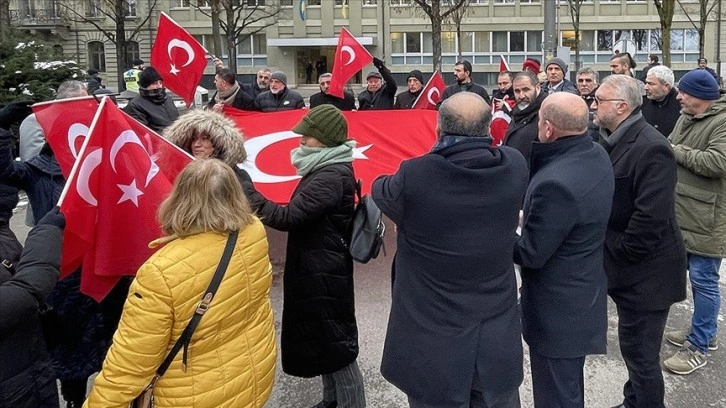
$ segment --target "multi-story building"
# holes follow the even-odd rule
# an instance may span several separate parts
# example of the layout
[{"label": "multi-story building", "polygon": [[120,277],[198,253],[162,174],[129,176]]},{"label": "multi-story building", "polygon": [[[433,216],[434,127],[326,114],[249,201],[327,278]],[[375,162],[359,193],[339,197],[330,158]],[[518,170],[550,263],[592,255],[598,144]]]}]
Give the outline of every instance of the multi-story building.
[{"label": "multi-story building", "polygon": [[[260,5],[281,7],[273,24],[246,38],[237,47],[238,74],[248,80],[263,65],[288,73],[289,85],[304,83],[306,62],[316,63],[321,58],[331,67],[340,27],[347,27],[372,54],[384,60],[393,72],[403,79],[412,68],[431,73],[433,69],[431,22],[411,0],[262,0],[238,0],[248,6]],[[476,81],[487,84],[495,84],[500,55],[505,55],[513,69],[518,69],[526,57],[542,58],[544,2],[558,1],[558,42],[560,46],[575,47],[575,37],[567,0],[471,0],[458,29],[452,22],[444,22],[442,37],[443,72],[448,72],[458,58],[465,58],[473,63]],[[113,22],[103,7],[117,0],[11,0],[11,19],[15,25],[51,40],[59,53],[76,60],[83,66],[99,68],[109,82],[113,83],[117,69],[125,70],[130,63],[116,61],[114,44],[97,27],[113,29]],[[616,47],[625,47],[634,54],[640,66],[644,65],[648,54],[661,55],[661,32],[656,8],[652,0],[584,0],[581,7],[579,52],[582,63],[607,73],[609,59]],[[207,49],[211,49],[212,31],[208,5],[202,0],[124,0],[130,11],[125,20],[127,36],[151,13],[151,18],[138,31],[128,46],[129,60],[139,57],[148,61],[159,12],[164,11],[197,38]],[[672,68],[677,72],[692,69],[699,57],[698,10],[699,0],[679,0],[671,29]],[[715,69],[726,37],[721,27],[720,18],[715,7],[706,24],[704,55]],[[248,28],[249,32],[259,30],[263,23],[253,23]],[[213,69],[210,62],[207,73],[211,76]],[[574,63],[574,48],[569,57]]]}]

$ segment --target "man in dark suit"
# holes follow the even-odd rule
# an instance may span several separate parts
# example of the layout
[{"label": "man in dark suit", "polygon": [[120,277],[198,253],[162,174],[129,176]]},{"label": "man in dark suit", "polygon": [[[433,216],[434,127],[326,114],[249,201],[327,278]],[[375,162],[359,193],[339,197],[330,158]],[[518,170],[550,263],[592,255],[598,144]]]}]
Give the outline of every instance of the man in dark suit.
[{"label": "man in dark suit", "polygon": [[392,289],[392,302],[381,367],[383,376],[409,396],[410,407],[464,408],[477,407],[516,408],[520,406],[518,389],[523,377],[520,318],[517,308],[517,290],[511,255],[519,211],[527,184],[527,167],[521,154],[510,147],[493,147],[488,133],[491,111],[484,99],[475,94],[466,92],[456,94],[442,103],[438,113],[439,140],[429,154],[403,162],[395,175],[381,177],[374,181],[371,195],[386,216],[398,225],[398,246],[394,264],[395,278]]},{"label": "man in dark suit", "polygon": [[605,354],[607,326],[607,279],[603,266],[603,246],[614,190],[613,170],[606,151],[592,140],[588,132],[589,116],[588,107],[578,95],[560,92],[551,94],[543,103],[539,115],[539,142],[534,142],[531,150],[530,172],[531,178],[524,201],[524,223],[521,236],[514,245],[514,262],[522,267],[522,286],[521,297],[523,336],[529,346],[535,407],[584,408],[584,381],[583,370],[586,354]]},{"label": "man in dark suit", "polygon": [[620,348],[630,379],[624,384],[624,401],[617,407],[636,408],[664,408],[664,386],[659,351],[670,306],[686,298],[686,252],[675,214],[676,161],[670,143],[641,116],[638,109],[642,102],[638,85],[633,78],[622,75],[611,75],[605,79],[597,91],[593,105],[595,109],[595,124],[600,125],[604,148],[608,151],[613,165],[615,180],[615,192],[605,242],[605,269],[608,275],[608,292],[617,306]]}]

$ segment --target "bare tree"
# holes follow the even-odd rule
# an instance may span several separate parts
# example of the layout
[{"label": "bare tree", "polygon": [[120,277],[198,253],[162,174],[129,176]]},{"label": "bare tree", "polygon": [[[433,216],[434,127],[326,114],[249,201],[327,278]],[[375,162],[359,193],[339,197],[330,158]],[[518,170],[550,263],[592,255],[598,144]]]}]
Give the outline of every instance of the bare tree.
[{"label": "bare tree", "polygon": [[661,48],[663,59],[663,64],[667,66],[671,66],[671,55],[670,51],[671,39],[671,29],[673,17],[675,9],[675,4],[676,0],[653,0],[659,15],[661,34]]},{"label": "bare tree", "polygon": [[[117,84],[122,83],[124,66],[128,61],[128,44],[134,40],[152,16],[159,0],[149,0],[147,10],[137,14],[137,0],[89,0],[86,2],[58,3],[67,17],[70,21],[92,24],[109,42],[115,45],[117,66]],[[129,17],[138,15],[139,20],[133,23],[131,27],[127,27]],[[105,23],[108,19],[110,24]]]},{"label": "bare tree", "polygon": [[695,13],[693,9],[684,7],[681,0],[676,0],[678,4],[691,23],[698,32],[699,36],[699,54],[704,57],[705,53],[705,35],[706,25],[710,16],[720,1],[721,0],[700,0],[698,7],[698,22],[694,21],[691,15]]},{"label": "bare tree", "polygon": [[472,0],[465,0],[464,5],[452,12],[449,16],[450,23],[455,26],[456,35],[458,47],[457,52],[457,56],[460,61],[462,58],[462,46],[461,25],[464,18],[469,14],[471,10],[468,6],[470,5]]},{"label": "bare tree", "polygon": [[277,23],[281,9],[279,0],[211,0],[209,7],[200,7],[198,3],[193,7],[212,19],[212,34],[214,38],[214,55],[221,56],[221,44],[217,50],[217,41],[223,31],[225,40],[225,45],[229,59],[228,68],[235,73],[237,68],[237,46],[254,35]]},{"label": "bare tree", "polygon": [[0,41],[8,41],[10,38],[10,32],[11,28],[10,23],[10,12],[9,8],[10,2],[9,0],[0,0]]},{"label": "bare tree", "polygon": [[575,65],[577,71],[581,68],[580,53],[580,18],[581,6],[584,0],[567,0],[568,4],[568,8],[571,19],[573,25],[575,40]]}]

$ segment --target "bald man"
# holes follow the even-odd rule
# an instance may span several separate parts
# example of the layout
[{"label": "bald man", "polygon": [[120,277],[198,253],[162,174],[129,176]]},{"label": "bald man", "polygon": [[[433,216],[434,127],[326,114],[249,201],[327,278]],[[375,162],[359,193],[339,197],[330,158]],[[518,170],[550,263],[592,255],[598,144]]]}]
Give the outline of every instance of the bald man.
[{"label": "bald man", "polygon": [[381,368],[384,377],[408,395],[412,408],[436,407],[459,408],[482,407],[513,408],[520,407],[518,389],[523,377],[520,321],[517,306],[517,291],[511,256],[518,216],[527,183],[527,166],[521,153],[510,147],[493,148],[488,133],[491,111],[484,99],[475,93],[459,92],[442,102],[438,112],[438,142],[428,154],[403,162],[395,175],[379,177],[373,184],[372,196],[383,212],[398,225],[398,243],[393,272],[392,303]]},{"label": "bald man", "polygon": [[522,277],[521,297],[523,336],[529,346],[535,407],[584,408],[584,391],[583,368],[586,355],[606,353],[607,309],[607,280],[603,264],[603,245],[613,197],[614,183],[613,171],[607,152],[588,135],[589,113],[585,102],[577,95],[566,93],[553,93],[544,100],[539,113],[538,142],[533,143],[530,162],[530,181],[524,201],[522,233],[514,245],[514,263],[521,265]]}]

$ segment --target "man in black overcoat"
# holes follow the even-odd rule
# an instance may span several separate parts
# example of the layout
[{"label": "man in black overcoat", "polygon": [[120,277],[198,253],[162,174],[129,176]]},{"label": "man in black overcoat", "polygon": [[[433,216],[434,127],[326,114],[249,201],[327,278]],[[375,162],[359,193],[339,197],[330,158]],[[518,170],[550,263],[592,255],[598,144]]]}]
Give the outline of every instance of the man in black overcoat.
[{"label": "man in black overcoat", "polygon": [[517,290],[511,255],[520,208],[527,184],[527,168],[522,154],[509,147],[493,147],[488,133],[491,111],[484,99],[472,92],[456,93],[441,104],[438,114],[439,138],[431,153],[403,162],[395,175],[379,177],[373,184],[371,195],[381,209],[398,227],[398,248],[395,257],[391,309],[383,354],[381,370],[384,377],[407,394],[411,407],[463,408],[467,407],[512,408],[520,406],[518,389],[523,377],[520,318],[517,309]]},{"label": "man in black overcoat", "polygon": [[642,99],[637,83],[633,78],[622,75],[611,75],[604,80],[596,93],[595,105],[595,124],[600,126],[604,146],[609,153],[615,175],[615,190],[605,244],[605,269],[608,275],[608,292],[617,306],[620,349],[630,377],[624,386],[624,402],[617,407],[634,408],[664,408],[664,386],[659,352],[670,305],[686,299],[686,252],[675,214],[675,193],[677,166],[672,148],[666,138],[644,120],[639,110]]},{"label": "man in black overcoat", "polygon": [[603,264],[603,245],[613,197],[614,184],[613,171],[606,151],[588,135],[589,113],[585,102],[577,95],[564,92],[551,94],[543,103],[538,117],[539,142],[533,142],[530,166],[530,181],[524,201],[524,223],[521,236],[514,245],[514,262],[521,266],[522,284],[521,297],[523,334],[529,346],[535,407],[584,408],[584,379],[583,370],[586,354],[605,354],[607,325],[607,279]]},{"label": "man in black overcoat", "polygon": [[529,163],[532,142],[536,141],[538,136],[538,131],[537,127],[539,110],[543,101],[548,94],[541,91],[536,75],[528,71],[523,71],[515,76],[513,84],[515,99],[517,104],[511,115],[511,120],[505,136],[503,144],[516,149],[524,156],[527,163]]}]

